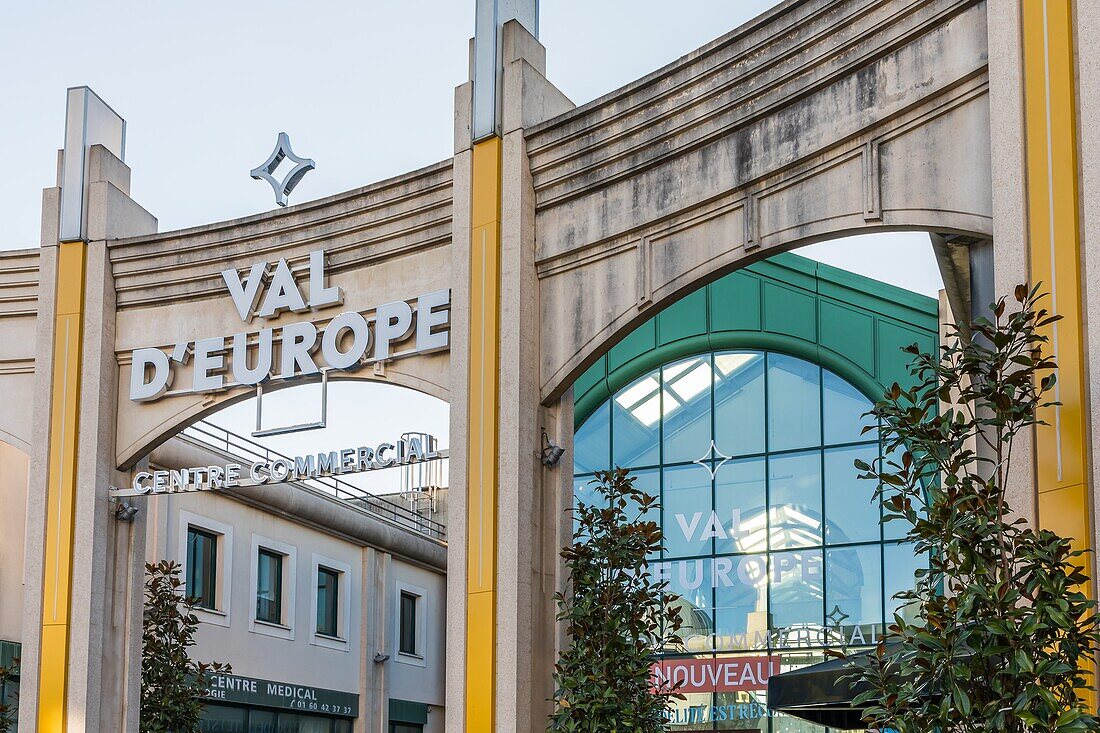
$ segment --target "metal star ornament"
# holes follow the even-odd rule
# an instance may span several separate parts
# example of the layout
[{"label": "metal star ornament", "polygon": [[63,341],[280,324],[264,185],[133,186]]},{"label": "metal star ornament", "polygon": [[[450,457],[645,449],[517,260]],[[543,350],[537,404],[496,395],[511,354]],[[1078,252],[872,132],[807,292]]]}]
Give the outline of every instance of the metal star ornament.
[{"label": "metal star ornament", "polygon": [[[315,168],[315,162],[311,159],[300,157],[293,152],[288,134],[284,132],[280,132],[274,149],[266,162],[251,171],[251,177],[257,180],[265,180],[270,184],[275,194],[276,203],[282,207],[287,206],[288,197],[304,175]],[[281,181],[277,180],[273,175],[284,159],[290,160],[294,165]]]}]

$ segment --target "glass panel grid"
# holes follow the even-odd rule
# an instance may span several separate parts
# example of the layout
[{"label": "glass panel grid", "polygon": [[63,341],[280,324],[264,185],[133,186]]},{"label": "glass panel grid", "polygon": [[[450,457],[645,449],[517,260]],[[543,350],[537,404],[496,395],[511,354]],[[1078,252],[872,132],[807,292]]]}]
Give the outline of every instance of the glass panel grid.
[{"label": "glass panel grid", "polygon": [[[901,532],[892,526],[883,537],[881,504],[872,500],[874,484],[856,479],[845,463],[849,457],[869,460],[882,455],[877,430],[862,432],[870,402],[837,375],[801,359],[762,351],[741,350],[708,354],[667,364],[640,378],[609,400],[613,413],[608,439],[599,438],[611,466],[626,453],[633,458],[625,465],[661,498],[666,550],[653,572],[681,596],[686,648],[668,651],[694,658],[758,653],[782,656],[785,669],[812,663],[828,648],[872,645],[897,604],[889,597],[896,588],[884,579],[908,573],[927,558],[909,560],[899,542]],[[680,717],[672,729],[717,730],[760,727],[761,731],[801,730],[791,718],[774,717],[752,718],[750,703],[766,704],[766,694],[706,693],[707,705],[728,707],[726,720],[702,721]],[[792,487],[782,487],[768,469],[772,464],[798,466],[797,506],[782,502]],[[575,475],[575,486],[584,485],[594,477],[589,471]],[[740,416],[729,405],[748,405]],[[687,445],[694,443],[699,457],[693,459]],[[707,454],[712,439],[718,454]],[[629,434],[618,433],[625,423]]]}]

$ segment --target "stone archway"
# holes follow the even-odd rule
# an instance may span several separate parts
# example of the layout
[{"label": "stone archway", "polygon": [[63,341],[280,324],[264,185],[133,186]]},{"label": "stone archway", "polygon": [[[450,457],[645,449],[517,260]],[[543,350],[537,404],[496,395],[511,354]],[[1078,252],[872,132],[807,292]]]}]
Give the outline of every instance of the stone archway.
[{"label": "stone archway", "polygon": [[[544,328],[540,395],[547,401],[555,400],[586,366],[662,304],[739,266],[808,243],[855,233],[915,229],[987,239],[993,234],[985,8],[984,2],[927,3],[822,2],[790,3],[624,89],[524,131],[535,207],[536,263]],[[562,324],[561,313],[577,317]]]},{"label": "stone archway", "polygon": [[[32,496],[42,505],[28,525],[36,569],[44,560],[51,445],[68,440],[76,534],[91,541],[74,546],[68,689],[49,703],[84,719],[89,729],[135,724],[123,701],[134,698],[134,638],[106,638],[106,608],[121,557],[102,552],[124,530],[106,520],[107,490],[136,459],[186,421],[251,392],[246,386],[137,404],[127,397],[131,352],[236,333],[241,322],[218,273],[280,258],[301,270],[314,250],[325,249],[332,281],[348,293],[343,309],[368,313],[378,305],[450,287],[452,350],[389,362],[376,377],[451,398],[453,526],[449,535],[448,730],[466,731],[467,676],[477,672],[480,700],[491,700],[498,730],[540,730],[554,648],[553,593],[564,582],[556,560],[571,483],[566,473],[540,461],[544,437],[571,448],[574,379],[630,330],[680,295],[763,258],[804,244],[853,233],[913,229],[985,241],[1015,226],[1002,200],[995,220],[993,175],[1015,131],[994,133],[989,32],[988,0],[790,0],[666,67],[578,109],[545,78],[545,49],[515,20],[501,30],[500,123],[489,183],[475,178],[471,84],[456,93],[456,150],[454,159],[338,196],[237,220],[156,235],[156,220],[129,197],[129,169],[102,145],[88,150],[88,230],[82,240],[58,246],[59,187],[46,190],[42,249],[0,257],[0,283],[20,293],[0,303],[0,318],[17,325],[27,348],[0,343],[0,392],[17,396],[0,407],[0,430],[30,446]],[[468,558],[475,541],[491,541],[490,613],[474,620],[490,626],[487,663],[477,661],[467,630]],[[487,481],[500,490],[490,535],[467,515],[465,495]],[[70,244],[80,248],[79,309],[70,313],[72,280],[59,279],[59,259]],[[488,239],[494,231],[499,279],[481,282],[470,264]],[[471,374],[475,324],[481,349],[494,346],[495,375]],[[80,436],[56,435],[50,406],[64,406],[80,420]],[[25,618],[41,618],[43,573],[30,573]],[[1024,280],[1020,248],[1005,250],[998,244],[998,267]],[[491,445],[492,472],[469,472],[464,453]],[[41,627],[29,621],[23,660],[37,669]],[[323,327],[338,310],[274,318],[275,327],[302,319]],[[495,391],[490,419],[471,395],[474,381]],[[500,318],[488,332],[470,315],[487,307]],[[37,689],[24,691],[22,716],[38,715]],[[68,403],[61,394],[69,376],[82,385]],[[60,340],[62,324],[78,325],[79,338]],[[1001,84],[1016,70],[1017,59],[997,70]],[[73,343],[80,347],[75,363],[61,357]]]}]

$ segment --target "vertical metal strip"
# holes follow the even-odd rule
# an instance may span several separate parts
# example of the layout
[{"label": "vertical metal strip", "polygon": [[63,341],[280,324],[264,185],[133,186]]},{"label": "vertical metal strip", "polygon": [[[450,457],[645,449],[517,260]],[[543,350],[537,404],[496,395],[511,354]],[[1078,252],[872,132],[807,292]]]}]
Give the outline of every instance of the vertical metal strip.
[{"label": "vertical metal strip", "polygon": [[1059,367],[1055,398],[1061,405],[1042,409],[1041,418],[1048,424],[1037,426],[1035,452],[1039,525],[1073,539],[1076,549],[1091,549],[1091,537],[1086,444],[1085,406],[1088,402],[1084,377],[1081,288],[1081,275],[1074,53],[1071,0],[1022,0],[1029,240],[1030,278],[1051,294],[1046,306],[1063,319],[1045,330]]},{"label": "vertical metal strip", "polygon": [[82,241],[60,243],[57,261],[57,287],[51,401],[51,413],[46,516],[40,663],[38,673],[39,697],[37,730],[43,733],[62,733],[67,729],[66,707],[72,574],[72,558],[74,539],[77,444],[78,429],[86,246]]},{"label": "vertical metal strip", "polygon": [[501,138],[493,137],[475,145],[472,154],[469,324],[468,399],[467,522],[466,715],[466,733],[491,733],[494,725],[495,625],[496,619],[495,588],[498,473],[497,468],[497,446],[498,442],[501,174]]}]

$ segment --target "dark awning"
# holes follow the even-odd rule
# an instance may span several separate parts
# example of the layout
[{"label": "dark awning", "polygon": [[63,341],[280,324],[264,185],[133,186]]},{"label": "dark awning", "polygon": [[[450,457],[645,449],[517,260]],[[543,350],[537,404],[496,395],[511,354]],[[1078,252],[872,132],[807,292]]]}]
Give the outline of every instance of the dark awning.
[{"label": "dark awning", "polygon": [[772,676],[768,682],[768,705],[770,709],[815,723],[831,727],[850,730],[865,730],[866,726],[862,723],[863,708],[853,706],[852,700],[868,688],[864,683],[854,684],[849,678],[853,675],[852,658],[846,659],[835,659]]}]

